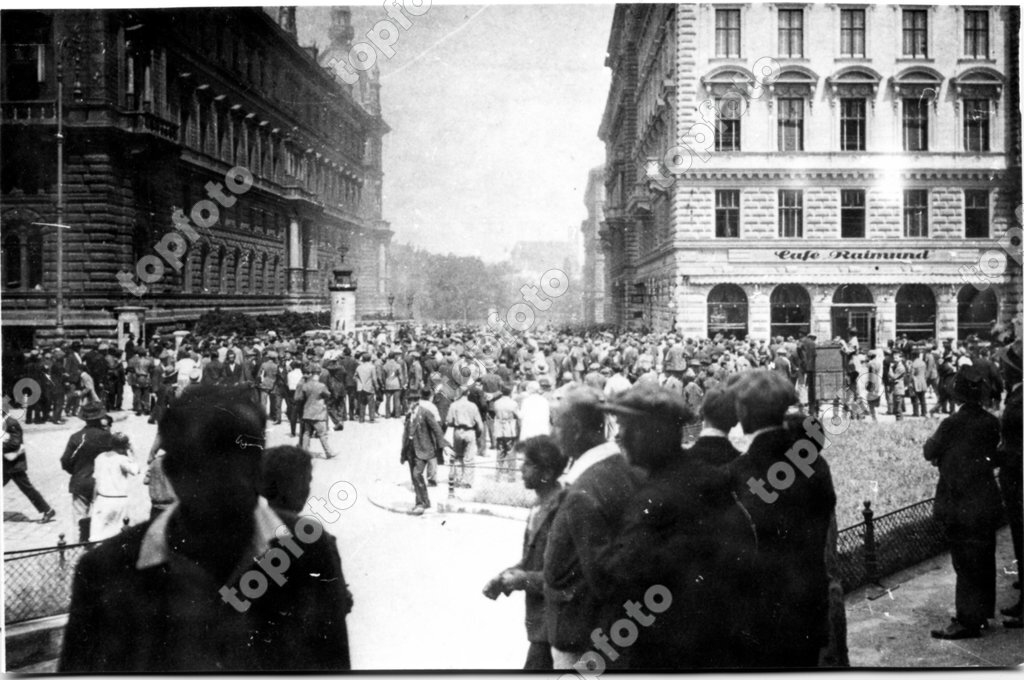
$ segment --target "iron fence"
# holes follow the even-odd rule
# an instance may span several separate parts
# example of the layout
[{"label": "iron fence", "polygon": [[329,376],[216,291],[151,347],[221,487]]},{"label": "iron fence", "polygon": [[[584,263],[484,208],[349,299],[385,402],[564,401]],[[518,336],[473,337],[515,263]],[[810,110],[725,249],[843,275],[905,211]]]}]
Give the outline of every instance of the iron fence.
[{"label": "iron fence", "polygon": [[97,543],[66,544],[62,533],[58,545],[52,548],[13,551],[4,553],[5,591],[5,625],[67,613],[70,606],[72,583],[76,566],[82,555]]},{"label": "iron fence", "polygon": [[912,566],[944,552],[948,547],[942,526],[933,519],[934,497],[874,518],[870,501],[864,501],[864,521],[839,532],[837,542],[837,568],[845,593],[864,585],[878,583],[880,579]]}]

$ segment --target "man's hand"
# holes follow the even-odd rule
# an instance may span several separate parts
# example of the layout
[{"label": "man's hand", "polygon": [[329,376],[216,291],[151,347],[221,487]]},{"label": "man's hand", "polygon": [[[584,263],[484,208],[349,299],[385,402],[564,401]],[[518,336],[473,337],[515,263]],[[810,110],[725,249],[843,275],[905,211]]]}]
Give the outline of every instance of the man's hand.
[{"label": "man's hand", "polygon": [[518,568],[515,568],[504,571],[501,575],[503,585],[507,594],[515,590],[522,590],[526,589],[527,575],[524,570]]},{"label": "man's hand", "polygon": [[492,600],[496,600],[498,596],[504,592],[502,582],[503,573],[493,578],[488,582],[483,590],[483,594],[488,598]]}]

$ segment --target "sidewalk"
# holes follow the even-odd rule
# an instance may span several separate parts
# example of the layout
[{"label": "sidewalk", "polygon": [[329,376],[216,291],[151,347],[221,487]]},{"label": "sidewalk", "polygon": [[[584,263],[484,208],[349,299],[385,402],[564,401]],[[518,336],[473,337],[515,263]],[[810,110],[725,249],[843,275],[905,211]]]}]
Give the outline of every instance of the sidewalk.
[{"label": "sidewalk", "polygon": [[891,591],[872,601],[879,591],[868,586],[846,596],[847,636],[851,667],[943,668],[948,667],[1008,667],[1024,663],[1024,630],[1003,628],[997,609],[1012,605],[1020,593],[1011,586],[1017,577],[1008,528],[999,532],[997,548],[997,607],[996,618],[981,638],[955,641],[931,639],[930,630],[947,627],[954,612],[955,577],[948,552],[881,581]]}]

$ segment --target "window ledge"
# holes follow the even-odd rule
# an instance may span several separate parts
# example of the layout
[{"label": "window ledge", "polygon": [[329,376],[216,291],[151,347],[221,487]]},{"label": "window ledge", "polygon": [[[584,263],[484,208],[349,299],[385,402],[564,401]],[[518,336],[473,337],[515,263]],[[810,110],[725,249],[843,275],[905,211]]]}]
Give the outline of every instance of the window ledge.
[{"label": "window ledge", "polygon": [[995,64],[996,60],[992,58],[986,58],[965,56],[957,59],[957,64]]},{"label": "window ledge", "polygon": [[743,56],[729,56],[731,57],[716,56],[708,59],[709,63],[737,62],[737,65],[745,65]]},{"label": "window ledge", "polygon": [[935,63],[935,58],[923,57],[901,56],[896,59],[896,63],[907,63],[926,64]]},{"label": "window ledge", "polygon": [[841,56],[834,59],[836,63],[868,64],[873,61],[871,58],[864,56]]}]

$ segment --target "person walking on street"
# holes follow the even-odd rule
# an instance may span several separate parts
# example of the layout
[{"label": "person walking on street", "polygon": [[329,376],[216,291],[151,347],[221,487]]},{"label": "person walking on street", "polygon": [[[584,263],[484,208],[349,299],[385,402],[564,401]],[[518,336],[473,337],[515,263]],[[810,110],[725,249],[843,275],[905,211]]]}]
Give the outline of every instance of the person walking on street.
[{"label": "person walking on street", "polygon": [[16,485],[28,499],[36,510],[42,514],[41,522],[45,523],[51,521],[56,513],[30,481],[27,474],[27,461],[21,424],[14,418],[8,415],[10,408],[9,398],[4,396],[4,404],[2,446],[3,460],[3,483],[5,487],[9,481],[14,481]]},{"label": "person walking on street", "polygon": [[553,670],[553,661],[547,635],[544,590],[544,555],[551,526],[562,498],[561,487],[558,479],[566,464],[566,460],[554,440],[547,436],[537,436],[516,446],[523,454],[522,480],[525,488],[536,492],[537,498],[528,515],[521,560],[491,579],[484,588],[483,594],[493,601],[501,594],[508,595],[515,591],[525,591],[527,637],[530,644],[523,670],[532,671]]},{"label": "person walking on street", "polygon": [[956,573],[956,613],[948,627],[930,631],[933,638],[952,640],[979,637],[996,611],[996,531],[1003,518],[1003,510],[993,471],[994,464],[999,460],[1000,427],[998,419],[980,405],[986,390],[983,377],[974,366],[966,365],[959,369],[954,389],[957,400],[963,403],[962,407],[940,423],[936,431],[924,444],[924,457],[939,469],[934,509],[935,519],[944,529],[949,544],[953,568]]},{"label": "person walking on street", "polygon": [[69,490],[72,496],[72,512],[79,529],[79,542],[86,542],[90,540],[90,519],[95,485],[93,476],[95,460],[97,456],[113,447],[113,442],[109,428],[109,420],[102,403],[97,400],[86,404],[82,408],[78,417],[85,421],[85,427],[71,435],[60,461],[62,469],[71,475]]},{"label": "person walking on street", "polygon": [[379,383],[376,368],[369,353],[364,353],[360,364],[356,370],[356,384],[358,395],[358,406],[359,422],[364,423],[364,413],[368,410],[369,423],[375,423],[377,414],[377,408],[376,395]]},{"label": "person walking on street", "polygon": [[123,528],[128,515],[127,481],[129,477],[139,473],[139,467],[133,456],[129,439],[122,433],[112,433],[111,438],[111,448],[99,454],[94,461],[94,495],[90,514],[91,524],[91,541],[101,541],[119,534]]},{"label": "person walking on street", "polygon": [[419,401],[411,407],[406,417],[402,438],[401,463],[409,465],[415,496],[415,505],[410,514],[420,515],[431,506],[425,475],[429,463],[443,456],[443,450],[453,448],[445,439],[436,408],[430,401],[431,392],[429,388],[421,388]]},{"label": "person walking on street", "polygon": [[330,459],[335,457],[328,440],[328,432],[327,423],[328,419],[327,404],[330,398],[330,390],[320,380],[318,367],[312,365],[308,365],[303,369],[304,381],[298,386],[296,400],[302,402],[302,426],[299,447],[309,451],[311,436],[315,435],[319,439],[326,458]]},{"label": "person walking on street", "polygon": [[471,488],[474,481],[474,464],[477,453],[477,444],[478,438],[484,427],[481,415],[477,406],[468,399],[468,392],[463,392],[448,411],[447,425],[454,428],[453,439],[454,456],[450,463],[449,477],[451,483],[460,488]]},{"label": "person walking on street", "polygon": [[500,388],[500,396],[492,403],[493,415],[492,431],[497,453],[497,472],[496,477],[500,481],[503,475],[507,475],[510,481],[514,481],[516,457],[512,453],[513,447],[519,438],[520,423],[518,406],[511,396],[511,386],[501,383]]},{"label": "person walking on street", "polygon": [[892,362],[889,368],[889,377],[892,387],[892,396],[891,403],[893,412],[897,421],[903,420],[904,404],[904,400],[906,392],[906,380],[908,372],[901,351],[895,350],[893,354]]}]

